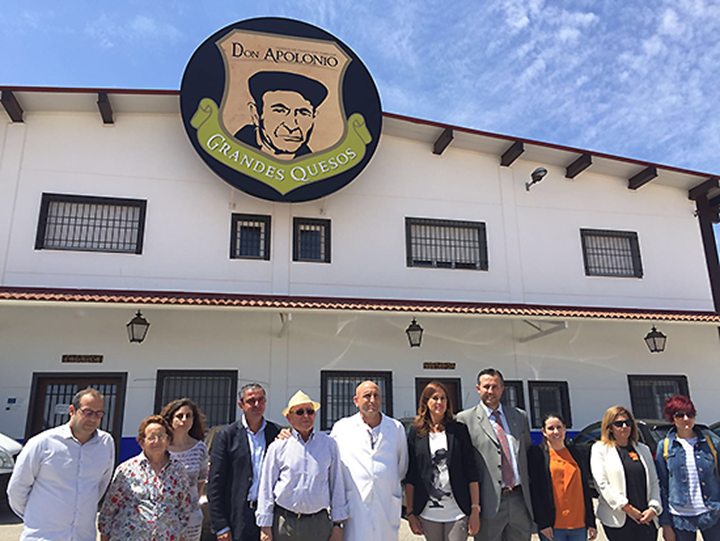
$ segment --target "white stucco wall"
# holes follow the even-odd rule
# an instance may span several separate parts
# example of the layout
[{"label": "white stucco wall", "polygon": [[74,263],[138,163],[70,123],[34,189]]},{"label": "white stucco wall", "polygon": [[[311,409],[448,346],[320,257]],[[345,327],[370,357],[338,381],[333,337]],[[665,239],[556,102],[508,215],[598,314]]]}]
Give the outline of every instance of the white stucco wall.
[{"label": "white stucco wall", "polygon": [[[24,125],[0,123],[0,284],[8,286],[43,286],[250,293],[484,301],[711,310],[712,302],[697,221],[684,190],[650,184],[635,192],[628,190],[626,179],[593,174],[590,169],[573,181],[565,180],[563,169],[550,167],[547,178],[528,193],[523,186],[531,171],[541,163],[519,160],[510,168],[500,168],[497,157],[451,147],[441,156],[432,155],[427,144],[385,134],[372,163],[351,185],[321,200],[299,204],[276,204],[252,198],[226,184],[208,170],[190,146],[177,115],[119,114],[115,126],[103,128],[96,113],[27,113]],[[34,250],[41,193],[63,193],[147,199],[147,215],[143,255],[129,255]],[[490,271],[407,268],[405,261],[405,216],[484,221],[487,226]],[[579,229],[583,227],[637,231],[645,273],[642,279],[585,277]],[[234,212],[272,215],[271,261],[229,260],[230,215]],[[332,222],[332,264],[292,263],[292,216],[331,218]]]}]

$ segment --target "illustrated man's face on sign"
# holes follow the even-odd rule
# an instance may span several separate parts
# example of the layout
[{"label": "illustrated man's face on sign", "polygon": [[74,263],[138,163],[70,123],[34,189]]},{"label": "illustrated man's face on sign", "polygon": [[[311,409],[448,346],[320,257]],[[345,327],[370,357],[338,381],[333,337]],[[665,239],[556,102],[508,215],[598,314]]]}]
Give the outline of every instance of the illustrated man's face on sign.
[{"label": "illustrated man's face on sign", "polygon": [[295,154],[303,144],[308,143],[315,121],[315,109],[310,101],[297,92],[282,90],[265,92],[262,101],[262,110],[258,111],[256,124],[259,128],[263,146],[277,154]]}]

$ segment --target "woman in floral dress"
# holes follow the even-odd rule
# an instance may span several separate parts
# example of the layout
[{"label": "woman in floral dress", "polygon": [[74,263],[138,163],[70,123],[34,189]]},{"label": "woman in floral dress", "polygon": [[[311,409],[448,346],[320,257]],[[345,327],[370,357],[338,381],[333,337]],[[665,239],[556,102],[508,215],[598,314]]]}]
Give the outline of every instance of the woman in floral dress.
[{"label": "woman in floral dress", "polygon": [[205,432],[204,417],[195,403],[186,397],[171,402],[164,407],[160,414],[173,428],[173,439],[168,448],[172,456],[184,464],[191,486],[191,496],[193,508],[189,526],[186,532],[186,541],[199,541],[201,536],[203,515],[198,502],[207,478],[208,468],[208,450],[203,440]]},{"label": "woman in floral dress", "polygon": [[118,466],[99,515],[98,524],[102,541],[114,540],[151,541],[184,541],[192,509],[191,486],[183,464],[171,456],[167,449],[173,438],[172,429],[165,419],[157,414],[143,420],[140,425],[137,439],[143,451],[139,455],[124,462]]}]

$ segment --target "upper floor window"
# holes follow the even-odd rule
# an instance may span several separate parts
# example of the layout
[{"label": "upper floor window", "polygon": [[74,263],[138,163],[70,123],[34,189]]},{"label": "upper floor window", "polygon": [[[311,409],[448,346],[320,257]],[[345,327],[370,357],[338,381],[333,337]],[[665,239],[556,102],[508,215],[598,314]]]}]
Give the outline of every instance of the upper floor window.
[{"label": "upper floor window", "polygon": [[642,278],[643,272],[637,232],[628,231],[617,231],[586,229],[581,229],[581,236],[586,275],[591,276],[633,277]]},{"label": "upper floor window", "polygon": [[525,410],[525,400],[523,388],[523,382],[520,380],[504,380],[504,390],[500,400],[505,407],[513,407]]},{"label": "upper floor window", "polygon": [[331,246],[330,241],[330,225],[331,223],[329,219],[315,219],[294,217],[293,252],[293,260],[297,261],[330,263],[331,260],[330,253]]},{"label": "upper floor window", "polygon": [[230,255],[231,259],[253,259],[270,260],[270,216],[242,214],[232,214],[232,229]]},{"label": "upper floor window", "polygon": [[664,419],[664,406],[667,398],[679,394],[689,397],[689,389],[686,375],[628,375],[629,392],[634,416],[641,419]]},{"label": "upper floor window", "polygon": [[142,200],[57,194],[43,194],[41,205],[35,248],[39,250],[44,249],[105,252],[138,254],[142,253],[146,207],[146,201]]},{"label": "upper floor window", "polygon": [[457,221],[406,217],[406,254],[408,267],[426,267],[483,270],[488,270],[488,260],[486,231],[485,224],[481,222]]}]

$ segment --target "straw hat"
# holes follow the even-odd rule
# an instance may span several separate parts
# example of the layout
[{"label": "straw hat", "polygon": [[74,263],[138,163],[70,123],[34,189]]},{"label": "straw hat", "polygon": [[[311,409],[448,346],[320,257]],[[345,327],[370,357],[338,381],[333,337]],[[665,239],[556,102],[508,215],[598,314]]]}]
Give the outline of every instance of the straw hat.
[{"label": "straw hat", "polygon": [[315,410],[319,410],[321,406],[319,402],[316,402],[310,399],[310,397],[302,391],[298,390],[291,398],[288,403],[288,406],[283,410],[282,414],[286,417],[293,407],[303,404],[312,404]]}]

